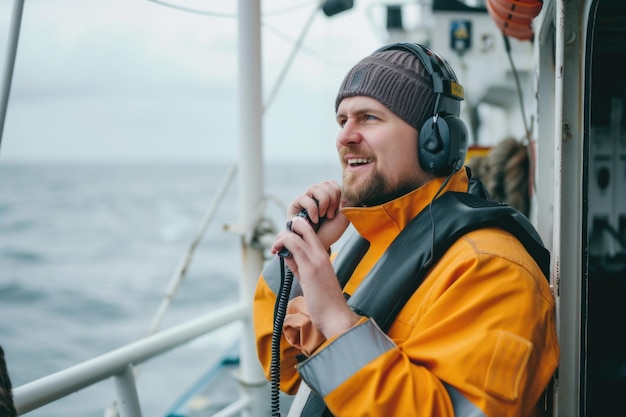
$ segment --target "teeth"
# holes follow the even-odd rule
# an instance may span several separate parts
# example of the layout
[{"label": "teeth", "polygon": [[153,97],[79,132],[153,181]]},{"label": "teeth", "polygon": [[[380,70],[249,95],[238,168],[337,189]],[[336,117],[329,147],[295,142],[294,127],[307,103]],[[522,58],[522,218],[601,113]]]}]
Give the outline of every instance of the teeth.
[{"label": "teeth", "polygon": [[370,159],[360,158],[351,158],[353,159],[348,159],[347,163],[351,165],[360,164],[365,164],[370,162],[371,161]]}]

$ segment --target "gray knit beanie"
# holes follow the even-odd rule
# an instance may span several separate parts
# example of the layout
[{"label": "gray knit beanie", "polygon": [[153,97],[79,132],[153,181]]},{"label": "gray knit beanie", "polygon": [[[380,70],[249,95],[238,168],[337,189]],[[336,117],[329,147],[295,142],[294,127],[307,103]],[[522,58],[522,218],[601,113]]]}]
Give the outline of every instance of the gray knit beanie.
[{"label": "gray knit beanie", "polygon": [[335,103],[336,112],[341,101],[346,97],[359,96],[368,96],[377,100],[410,125],[419,130],[427,119],[432,116],[434,111],[435,98],[432,79],[417,57],[413,53],[402,50],[386,50],[371,54],[360,61],[348,72],[341,85]]}]

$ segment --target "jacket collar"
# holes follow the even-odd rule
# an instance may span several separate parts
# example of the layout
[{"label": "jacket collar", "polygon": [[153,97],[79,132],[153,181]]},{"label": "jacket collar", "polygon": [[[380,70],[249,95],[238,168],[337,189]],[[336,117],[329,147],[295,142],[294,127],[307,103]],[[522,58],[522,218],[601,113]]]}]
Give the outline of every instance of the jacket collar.
[{"label": "jacket collar", "polygon": [[[445,180],[445,177],[437,177],[417,189],[389,202],[377,206],[367,207],[347,207],[342,209],[343,214],[347,217],[361,236],[371,242],[382,240],[387,246],[414,217],[427,207]],[[455,173],[440,194],[449,191],[467,191],[469,178],[464,168]]]}]

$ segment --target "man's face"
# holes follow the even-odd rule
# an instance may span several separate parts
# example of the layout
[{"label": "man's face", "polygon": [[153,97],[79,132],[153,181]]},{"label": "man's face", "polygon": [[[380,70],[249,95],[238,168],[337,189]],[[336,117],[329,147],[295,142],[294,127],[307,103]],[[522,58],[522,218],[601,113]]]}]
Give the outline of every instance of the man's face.
[{"label": "man's face", "polygon": [[417,153],[417,130],[401,119],[380,102],[368,96],[356,96],[343,99],[338,108],[336,117],[341,130],[337,137],[336,144],[343,170],[342,198],[347,206],[370,206],[387,202],[419,187],[433,177],[420,168]]}]

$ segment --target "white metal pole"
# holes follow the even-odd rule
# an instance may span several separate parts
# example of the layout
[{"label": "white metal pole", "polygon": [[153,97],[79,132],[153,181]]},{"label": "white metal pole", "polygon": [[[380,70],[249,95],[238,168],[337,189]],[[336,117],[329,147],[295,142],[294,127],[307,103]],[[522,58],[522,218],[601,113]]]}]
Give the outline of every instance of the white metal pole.
[{"label": "white metal pole", "polygon": [[[240,221],[246,231],[250,231],[255,225],[258,209],[262,202],[263,192],[263,148],[261,30],[260,0],[238,0],[238,25],[239,47],[238,62],[239,154],[239,213]],[[243,321],[243,330],[240,350],[240,373],[241,389],[251,400],[249,409],[244,411],[243,416],[265,416],[269,414],[269,388],[257,358],[252,319],[252,311],[250,307],[248,318]],[[263,254],[261,249],[252,248],[247,240],[251,233],[247,232],[242,237],[242,278],[240,282],[240,294],[243,302],[251,305],[257,280],[263,265]]]},{"label": "white metal pole", "polygon": [[132,364],[128,364],[123,372],[113,378],[114,379],[117,396],[117,407],[120,417],[142,417],[141,409],[136,387],[133,368]]},{"label": "white metal pole", "polygon": [[586,361],[585,346],[584,305],[585,301],[583,269],[583,234],[583,169],[585,92],[584,88],[586,31],[581,29],[587,27],[586,20],[592,0],[574,2],[559,0],[555,4],[555,83],[555,138],[554,161],[555,170],[554,187],[554,230],[552,278],[558,285],[557,299],[559,334],[561,350],[558,378],[558,415],[575,416],[584,415],[587,372],[584,365]]},{"label": "white metal pole", "polygon": [[[562,257],[562,212],[563,162],[563,77],[564,65],[563,24],[562,19],[565,13],[564,5],[562,0],[555,0],[555,36],[554,59],[555,63],[554,74],[554,120],[553,147],[552,151],[554,160],[553,189],[552,237],[551,282],[554,288],[557,321],[560,343],[563,343],[565,339],[577,339],[578,335],[572,333],[573,328],[566,322],[578,314],[574,311],[577,306],[567,295],[570,291],[575,291],[575,279],[570,283],[560,283]],[[569,416],[577,408],[578,398],[577,392],[570,373],[576,369],[576,365],[570,366],[572,357],[569,355],[577,350],[561,349],[558,391],[555,394],[555,415],[561,412],[567,412]],[[569,405],[560,404],[559,398],[570,398]],[[566,290],[564,294],[561,286]]]},{"label": "white metal pole", "polygon": [[0,143],[1,145],[8,104],[16,56],[24,4],[24,0],[15,0],[12,13],[10,27],[8,46],[2,80],[2,95],[0,99]]}]

